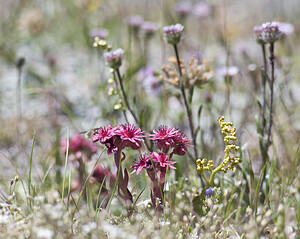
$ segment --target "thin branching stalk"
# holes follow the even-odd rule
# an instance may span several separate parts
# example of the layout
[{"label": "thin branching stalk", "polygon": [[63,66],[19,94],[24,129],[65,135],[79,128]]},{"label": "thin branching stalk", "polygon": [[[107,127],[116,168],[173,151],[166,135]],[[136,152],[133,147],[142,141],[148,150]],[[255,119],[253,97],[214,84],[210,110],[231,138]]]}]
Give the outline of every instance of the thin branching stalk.
[{"label": "thin branching stalk", "polygon": [[196,140],[194,132],[194,128],[192,114],[190,107],[189,107],[185,92],[184,84],[183,79],[182,70],[180,64],[180,60],[178,51],[177,46],[178,45],[174,44],[174,49],[177,61],[178,68],[180,79],[180,89],[187,115],[188,119],[191,136],[193,140],[194,151],[194,155],[197,160],[198,156],[198,152],[196,146]]},{"label": "thin branching stalk", "polygon": [[35,141],[35,133],[34,131],[32,142],[30,157],[29,170],[28,185],[28,193],[30,205],[31,207],[31,180],[32,166],[33,156],[33,152]]}]

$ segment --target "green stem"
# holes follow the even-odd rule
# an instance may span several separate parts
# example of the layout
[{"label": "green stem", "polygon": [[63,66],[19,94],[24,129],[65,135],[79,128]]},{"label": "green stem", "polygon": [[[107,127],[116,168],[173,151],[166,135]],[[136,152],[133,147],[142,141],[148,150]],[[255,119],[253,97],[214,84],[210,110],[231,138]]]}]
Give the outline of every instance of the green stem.
[{"label": "green stem", "polygon": [[180,61],[177,45],[175,44],[173,45],[177,61],[177,63],[180,79],[180,89],[186,111],[187,116],[189,124],[190,131],[194,148],[194,153],[195,159],[198,159],[198,152],[196,146],[196,140],[194,132],[194,126],[193,122],[192,113],[190,107],[189,107],[185,92],[184,84],[183,79],[182,70],[180,65]]}]

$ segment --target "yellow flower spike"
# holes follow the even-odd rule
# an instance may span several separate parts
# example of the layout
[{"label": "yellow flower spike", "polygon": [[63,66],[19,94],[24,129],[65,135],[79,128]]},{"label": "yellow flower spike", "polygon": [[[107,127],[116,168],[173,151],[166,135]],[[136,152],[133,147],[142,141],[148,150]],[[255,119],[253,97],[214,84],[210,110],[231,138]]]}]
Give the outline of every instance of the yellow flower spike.
[{"label": "yellow flower spike", "polygon": [[[241,163],[241,159],[239,157],[233,156],[231,155],[235,152],[238,152],[240,147],[233,143],[237,138],[236,135],[236,127],[233,127],[233,123],[231,122],[224,122],[225,118],[226,117],[222,116],[217,119],[218,122],[221,130],[221,132],[224,136],[225,149],[224,150],[224,157],[222,161],[219,166],[212,170],[213,166],[213,162],[214,161],[210,160],[208,162],[206,158],[196,160],[197,168],[198,172],[201,174],[209,186],[211,186],[212,185],[215,174],[219,171],[223,171],[225,173],[229,170],[236,171],[236,167],[235,166],[240,163]],[[209,181],[205,178],[204,171],[207,170],[211,172],[210,176]]]}]

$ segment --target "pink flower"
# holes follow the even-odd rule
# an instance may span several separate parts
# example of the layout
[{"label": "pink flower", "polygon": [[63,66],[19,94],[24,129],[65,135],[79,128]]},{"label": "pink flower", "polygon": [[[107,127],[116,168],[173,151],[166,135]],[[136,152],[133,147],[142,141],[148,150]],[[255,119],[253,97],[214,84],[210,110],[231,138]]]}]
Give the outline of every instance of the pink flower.
[{"label": "pink flower", "polygon": [[177,163],[174,161],[169,161],[168,159],[168,155],[167,155],[160,153],[159,154],[155,152],[153,152],[152,154],[151,152],[151,157],[153,161],[153,162],[157,162],[161,168],[166,168],[167,166],[173,169],[175,169],[177,168],[171,165]]},{"label": "pink flower", "polygon": [[112,184],[116,181],[116,177],[109,169],[101,167],[102,166],[97,165],[94,170],[92,175],[92,179],[93,181],[97,181],[101,184],[104,179],[104,178],[109,179],[111,184]]},{"label": "pink flower", "polygon": [[130,167],[134,169],[131,174],[136,173],[137,175],[141,172],[143,168],[148,169],[152,169],[152,165],[149,157],[148,154],[144,154],[139,157],[139,160],[135,161],[135,165],[134,165]]},{"label": "pink flower", "polygon": [[142,138],[146,136],[142,135],[143,133],[140,128],[135,128],[135,126],[133,125],[122,125],[117,127],[116,128],[116,134],[121,137],[119,138],[123,141],[122,143],[124,147],[129,147],[135,150],[139,149],[141,146],[141,141],[143,141],[143,139]]},{"label": "pink flower", "polygon": [[187,150],[186,146],[192,146],[188,144],[188,143],[192,141],[187,139],[185,134],[183,134],[180,130],[176,130],[174,127],[168,128],[166,126],[162,126],[157,130],[158,131],[154,130],[154,134],[149,134],[151,140],[153,140],[156,147],[160,150],[165,154],[167,154],[170,149],[174,148],[173,152],[176,154],[180,155],[184,155],[185,154]]},{"label": "pink flower", "polygon": [[82,135],[78,134],[76,135],[69,139],[69,149],[67,149],[67,140],[62,140],[60,144],[60,149],[63,153],[69,152],[70,158],[77,159],[83,158],[82,157],[84,152],[88,157],[97,152],[98,148],[91,142],[85,139]]},{"label": "pink flower", "polygon": [[111,155],[113,152],[118,150],[118,146],[116,142],[117,137],[116,136],[116,128],[112,128],[109,124],[109,126],[99,128],[96,132],[91,138],[93,142],[97,142],[99,140],[101,144],[103,144],[106,146],[108,155]]}]

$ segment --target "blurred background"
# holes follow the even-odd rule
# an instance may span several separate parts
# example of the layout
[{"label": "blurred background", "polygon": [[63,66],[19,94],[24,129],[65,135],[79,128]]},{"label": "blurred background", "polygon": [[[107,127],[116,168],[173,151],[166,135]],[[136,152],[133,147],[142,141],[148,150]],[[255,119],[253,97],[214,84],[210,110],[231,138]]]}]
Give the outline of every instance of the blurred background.
[{"label": "blurred background", "polygon": [[[110,124],[125,123],[122,112],[118,110],[119,98],[118,94],[113,94],[114,86],[108,81],[112,76],[103,59],[101,49],[93,48],[93,36],[100,35],[115,49],[122,48],[125,52],[121,73],[125,76],[125,86],[128,97],[139,115],[144,112],[144,128],[147,133],[163,124],[179,127],[190,137],[186,117],[179,98],[180,92],[174,87],[163,82],[160,77],[162,65],[170,64],[169,57],[174,55],[173,48],[163,41],[162,26],[179,23],[185,26],[184,40],[178,45],[180,56],[187,68],[193,54],[201,62],[204,58],[208,68],[213,72],[213,80],[195,90],[192,109],[196,126],[199,127],[198,141],[201,157],[217,158],[222,149],[216,118],[223,114],[237,126],[241,146],[248,157],[254,160],[259,157],[258,137],[256,131],[255,120],[258,110],[257,100],[260,99],[260,69],[263,63],[260,48],[253,33],[253,27],[269,21],[288,22],[286,32],[276,47],[276,81],[275,85],[276,105],[274,125],[274,142],[278,147],[276,153],[287,167],[297,148],[300,128],[299,106],[300,96],[300,70],[299,25],[300,5],[299,0],[253,0],[243,1],[235,0],[187,1],[183,2],[160,0],[149,1],[145,0],[85,0],[11,1],[1,0],[0,17],[1,27],[0,50],[0,158],[1,165],[0,182],[6,182],[15,175],[15,169],[11,163],[15,164],[22,175],[28,171],[28,164],[33,134],[36,134],[35,157],[34,163],[36,178],[41,177],[53,162],[61,171],[62,157],[59,151],[60,141],[79,132]],[[225,95],[224,69],[227,65],[233,67],[229,110]],[[151,36],[146,35],[141,26],[146,21],[153,22],[155,26]],[[133,119],[128,115],[130,123],[134,123]]]}]

